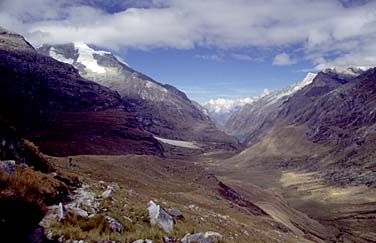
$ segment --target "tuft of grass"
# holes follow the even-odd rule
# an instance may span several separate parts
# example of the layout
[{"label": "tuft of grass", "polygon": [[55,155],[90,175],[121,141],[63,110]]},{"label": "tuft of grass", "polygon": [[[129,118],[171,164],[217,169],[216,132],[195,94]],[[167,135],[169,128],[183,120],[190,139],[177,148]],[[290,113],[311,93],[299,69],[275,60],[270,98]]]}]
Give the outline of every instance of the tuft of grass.
[{"label": "tuft of grass", "polygon": [[30,166],[32,166],[37,170],[46,173],[50,172],[54,170],[52,166],[47,159],[43,153],[41,153],[36,145],[28,140],[24,139],[21,139],[20,154],[22,154],[22,156]]},{"label": "tuft of grass", "polygon": [[46,212],[46,199],[45,188],[42,188],[41,185],[47,186],[38,180],[40,176],[24,176],[24,173],[17,173],[14,175],[5,174],[0,172],[0,233],[3,239],[9,239],[14,242],[24,242],[27,237],[33,229],[35,229],[40,221],[44,216]]}]

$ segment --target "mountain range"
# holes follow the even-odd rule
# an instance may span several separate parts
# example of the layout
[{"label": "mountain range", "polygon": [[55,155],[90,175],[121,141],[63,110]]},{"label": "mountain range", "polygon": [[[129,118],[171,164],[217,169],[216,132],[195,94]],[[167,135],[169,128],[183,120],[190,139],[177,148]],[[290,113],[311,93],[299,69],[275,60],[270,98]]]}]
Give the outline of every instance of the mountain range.
[{"label": "mountain range", "polygon": [[6,242],[72,242],[77,240],[133,242],[187,242],[212,243],[222,239],[227,242],[376,242],[375,226],[376,198],[376,68],[352,67],[334,67],[315,73],[308,73],[305,79],[284,89],[245,100],[218,100],[210,102],[204,107],[191,100],[181,91],[170,85],[160,83],[136,70],[109,52],[96,50],[82,42],[54,45],[46,44],[36,49],[19,34],[0,28],[0,160],[0,177],[0,233],[14,238]]},{"label": "mountain range", "polygon": [[173,86],[166,84],[162,84],[143,74],[133,69],[110,53],[103,51],[95,51],[84,43],[69,43],[71,44],[53,45],[44,45],[37,49],[39,53],[49,56],[57,60],[74,66],[82,77],[95,82],[119,93],[128,112],[134,114],[141,127],[155,136],[155,137],[165,139],[160,141],[167,141],[171,140],[184,141],[195,141],[198,147],[210,149],[226,149],[235,150],[239,148],[236,140],[217,129],[214,123],[203,108],[197,103],[192,101],[182,92]]}]

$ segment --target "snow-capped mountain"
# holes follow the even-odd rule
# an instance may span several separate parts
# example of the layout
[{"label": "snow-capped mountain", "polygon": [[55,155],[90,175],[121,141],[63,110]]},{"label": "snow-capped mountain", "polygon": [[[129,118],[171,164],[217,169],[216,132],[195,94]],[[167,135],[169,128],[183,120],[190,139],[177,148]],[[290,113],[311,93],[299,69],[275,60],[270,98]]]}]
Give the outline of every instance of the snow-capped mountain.
[{"label": "snow-capped mountain", "polygon": [[219,128],[223,129],[225,124],[234,112],[238,111],[244,106],[248,104],[250,104],[254,102],[260,98],[270,93],[266,88],[260,96],[242,98],[234,99],[224,99],[226,98],[211,99],[207,102],[204,103],[203,106],[207,111],[209,115],[216,123]]},{"label": "snow-capped mountain", "polygon": [[247,97],[249,98],[231,99],[226,99],[222,98],[214,99],[210,99],[208,102],[204,103],[204,107],[207,108],[210,113],[219,113],[221,114],[228,113],[234,110],[238,109],[246,104],[250,104],[250,103],[254,102],[254,98]]},{"label": "snow-capped mountain", "polygon": [[[37,52],[21,35],[0,28],[0,116],[2,120],[9,122],[17,129],[17,133],[35,143],[43,153],[58,156],[68,156],[80,154],[127,154],[132,153],[143,154],[162,155],[163,151],[161,144],[148,132],[139,128],[137,119],[124,109],[122,100],[118,93],[91,81],[82,78],[74,68]],[[67,62],[72,62],[68,56],[57,56]]]},{"label": "snow-capped mountain", "polygon": [[112,53],[104,51],[98,51],[93,49],[84,43],[75,43],[56,45],[43,45],[39,50],[39,52],[52,57],[60,61],[74,66],[84,78],[91,80],[118,92],[122,98],[124,104],[128,110],[136,116],[143,128],[160,138],[187,141],[203,141],[211,146],[222,146],[230,148],[237,148],[237,141],[217,129],[214,123],[205,112],[203,109],[193,102],[182,92],[173,86],[166,84],[162,84],[143,74],[133,69],[123,61],[115,57]]},{"label": "snow-capped mountain", "polygon": [[249,134],[262,124],[267,117],[273,116],[277,114],[279,106],[290,97],[295,93],[303,88],[309,84],[313,81],[317,74],[312,73],[308,73],[305,78],[301,81],[294,84],[282,90],[278,91],[272,92],[257,99],[250,103],[245,105],[239,110],[234,112],[228,120],[225,125],[225,129],[229,134],[244,135]]},{"label": "snow-capped mountain", "polygon": [[364,67],[360,66],[356,67],[351,67],[333,67],[323,70],[324,73],[334,73],[341,76],[346,77],[356,77],[358,76],[369,69],[371,68],[369,67]]}]

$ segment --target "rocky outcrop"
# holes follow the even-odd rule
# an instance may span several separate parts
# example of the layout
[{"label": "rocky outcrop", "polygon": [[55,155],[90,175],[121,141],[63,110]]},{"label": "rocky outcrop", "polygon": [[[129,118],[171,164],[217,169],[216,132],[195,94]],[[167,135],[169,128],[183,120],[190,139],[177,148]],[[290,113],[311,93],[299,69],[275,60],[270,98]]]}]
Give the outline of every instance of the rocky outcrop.
[{"label": "rocky outcrop", "polygon": [[174,221],[172,217],[162,208],[158,205],[152,201],[150,201],[147,206],[148,206],[147,210],[148,210],[149,217],[151,225],[158,225],[161,229],[167,233],[171,233],[173,230]]},{"label": "rocky outcrop", "polygon": [[0,35],[0,115],[4,117],[15,126],[21,135],[36,143],[43,152],[53,155],[92,154],[125,154],[129,153],[162,155],[161,144],[142,128],[134,116],[125,110],[121,97],[115,92],[92,81],[88,81],[81,77],[75,68],[40,54],[19,35],[1,30]]},{"label": "rocky outcrop", "polygon": [[210,232],[200,233],[190,234],[186,234],[181,241],[183,243],[214,243],[219,241],[222,239],[222,235],[218,233],[208,231]]},{"label": "rocky outcrop", "polygon": [[115,232],[122,233],[124,229],[123,225],[121,224],[115,219],[109,216],[105,216],[105,219],[109,226],[112,231]]}]

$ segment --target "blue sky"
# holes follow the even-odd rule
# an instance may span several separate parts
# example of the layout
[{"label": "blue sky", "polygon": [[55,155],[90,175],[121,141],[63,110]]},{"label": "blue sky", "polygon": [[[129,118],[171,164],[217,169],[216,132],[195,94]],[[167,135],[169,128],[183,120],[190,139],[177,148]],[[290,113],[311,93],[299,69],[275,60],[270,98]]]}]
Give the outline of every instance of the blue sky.
[{"label": "blue sky", "polygon": [[234,53],[250,53],[247,55],[252,55],[252,51],[246,50],[226,51],[220,51],[221,59],[217,60],[209,59],[209,55],[217,55],[218,50],[207,49],[197,48],[199,49],[187,50],[161,49],[146,51],[132,50],[119,53],[130,66],[146,74],[160,82],[172,84],[187,93],[190,98],[200,102],[204,102],[210,99],[221,98],[231,99],[236,98],[253,97],[262,93],[264,89],[277,90],[301,80],[305,77],[307,68],[312,68],[312,64],[305,62],[300,62],[290,66],[278,66],[272,65],[272,58],[265,55],[265,60],[240,60],[233,56]]},{"label": "blue sky", "polygon": [[376,1],[363,0],[188,0],[3,0],[0,3],[0,25],[11,30],[21,33],[35,46],[45,43],[55,44],[81,41],[98,48],[108,50],[119,56],[136,69],[150,76],[160,82],[175,85],[189,95],[192,99],[202,102],[216,98],[240,98],[258,95],[265,89],[276,90],[303,79],[307,71],[317,72],[329,67],[361,66],[370,67],[376,66]]}]

